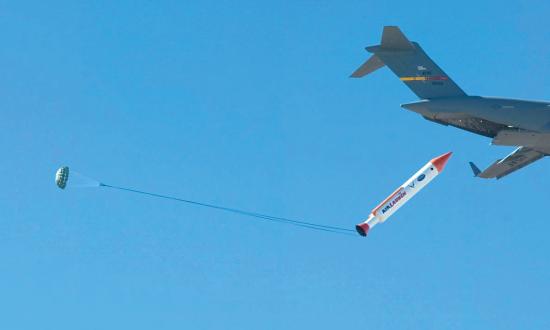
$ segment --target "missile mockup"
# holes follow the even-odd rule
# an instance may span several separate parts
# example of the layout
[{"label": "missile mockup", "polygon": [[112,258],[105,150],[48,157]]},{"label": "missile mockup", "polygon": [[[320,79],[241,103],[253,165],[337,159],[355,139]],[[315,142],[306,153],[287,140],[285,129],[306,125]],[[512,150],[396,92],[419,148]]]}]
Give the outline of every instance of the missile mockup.
[{"label": "missile mockup", "polygon": [[360,224],[356,225],[356,231],[362,236],[366,236],[369,230],[377,224],[385,222],[395,212],[428,184],[437,176],[442,172],[452,152],[449,152],[431,160],[381,203],[376,207],[374,208],[366,221]]}]

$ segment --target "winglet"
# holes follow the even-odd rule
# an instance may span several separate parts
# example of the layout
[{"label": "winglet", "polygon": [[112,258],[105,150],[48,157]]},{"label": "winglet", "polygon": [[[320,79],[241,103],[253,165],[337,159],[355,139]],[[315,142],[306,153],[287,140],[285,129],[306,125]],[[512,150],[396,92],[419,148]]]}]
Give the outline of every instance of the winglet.
[{"label": "winglet", "polygon": [[469,164],[474,174],[474,177],[478,177],[478,176],[481,172],[481,171],[473,162],[469,162]]}]

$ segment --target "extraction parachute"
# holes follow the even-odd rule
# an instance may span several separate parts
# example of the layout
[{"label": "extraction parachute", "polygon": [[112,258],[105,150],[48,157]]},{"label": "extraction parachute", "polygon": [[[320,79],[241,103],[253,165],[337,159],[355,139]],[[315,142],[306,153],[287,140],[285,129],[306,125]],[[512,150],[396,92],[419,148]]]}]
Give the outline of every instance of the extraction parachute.
[{"label": "extraction parachute", "polygon": [[[262,220],[286,224],[314,230],[329,232],[346,235],[354,235],[355,230],[334,226],[327,225],[299,220],[273,216],[244,210],[217,205],[184,199],[168,195],[159,194],[140,190],[106,184],[81,174],[71,169],[71,182],[70,187],[94,187],[124,191],[156,198],[170,200],[177,202],[198,206],[241,215],[251,217]],[[66,189],[69,177],[69,167],[63,166],[56,171],[56,185],[61,189]]]},{"label": "extraction parachute", "polygon": [[66,186],[69,178],[69,167],[65,166],[60,168],[56,171],[55,179],[56,185],[61,189],[65,189]]}]

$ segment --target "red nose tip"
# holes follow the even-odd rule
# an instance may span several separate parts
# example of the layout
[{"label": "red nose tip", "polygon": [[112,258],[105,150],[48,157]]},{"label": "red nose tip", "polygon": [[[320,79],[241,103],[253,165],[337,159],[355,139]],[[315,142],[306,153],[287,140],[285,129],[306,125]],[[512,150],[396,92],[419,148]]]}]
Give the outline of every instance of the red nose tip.
[{"label": "red nose tip", "polygon": [[451,157],[452,153],[453,152],[449,152],[442,155],[431,160],[431,163],[437,168],[438,172],[442,172],[449,158]]}]

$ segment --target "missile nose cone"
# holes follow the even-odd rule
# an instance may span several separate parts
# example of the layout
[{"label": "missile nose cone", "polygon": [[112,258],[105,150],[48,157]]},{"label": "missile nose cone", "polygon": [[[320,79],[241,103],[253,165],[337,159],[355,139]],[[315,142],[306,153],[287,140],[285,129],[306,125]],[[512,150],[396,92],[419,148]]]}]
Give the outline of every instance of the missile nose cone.
[{"label": "missile nose cone", "polygon": [[442,172],[449,158],[451,157],[452,153],[453,152],[449,152],[442,155],[431,160],[431,163],[437,168],[438,172]]}]

